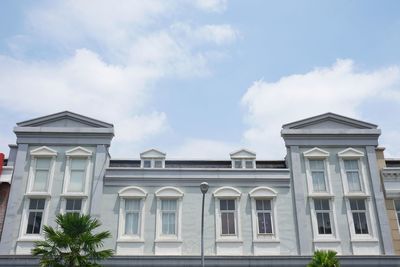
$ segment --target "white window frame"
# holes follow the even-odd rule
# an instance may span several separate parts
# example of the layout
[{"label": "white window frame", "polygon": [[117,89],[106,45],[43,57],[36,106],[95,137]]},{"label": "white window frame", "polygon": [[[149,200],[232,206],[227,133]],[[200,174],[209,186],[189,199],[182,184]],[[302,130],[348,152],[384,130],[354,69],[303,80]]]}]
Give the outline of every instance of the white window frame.
[{"label": "white window frame", "polygon": [[[250,191],[249,194],[251,201],[252,218],[253,238],[253,242],[279,242],[279,235],[277,219],[277,214],[276,201],[278,193],[271,188],[267,187],[257,187]],[[259,234],[258,231],[259,227],[258,226],[258,219],[256,205],[256,200],[270,200],[271,206],[271,214],[272,234]]]},{"label": "white window frame", "polygon": [[[63,188],[63,192],[62,196],[67,198],[76,196],[83,197],[88,197],[89,193],[89,188],[92,172],[92,151],[79,146],[65,152],[67,158],[66,163],[64,179]],[[86,159],[86,168],[84,186],[84,190],[81,192],[72,192],[68,191],[69,183],[70,185],[71,169],[71,164],[72,160],[77,158]]]},{"label": "white window frame", "polygon": [[65,214],[66,212],[66,208],[67,200],[70,199],[78,199],[82,200],[81,210],[80,213],[81,215],[85,215],[88,214],[88,207],[87,202],[88,204],[87,197],[75,196],[63,196],[61,199],[60,212],[61,214]]},{"label": "white window frame", "polygon": [[[232,159],[232,168],[235,169],[253,169],[257,166],[256,165],[255,159],[249,158],[234,158],[236,159]],[[240,161],[241,163],[241,167],[239,168],[235,167],[235,163],[236,161]],[[250,162],[252,163],[252,167],[251,168],[247,168],[246,166],[246,162]]]},{"label": "white window frame", "polygon": [[399,232],[400,230],[400,218],[399,213],[400,215],[400,210],[398,211],[397,212],[396,205],[396,201],[399,202],[399,208],[400,206],[400,199],[393,199],[393,203],[394,211],[396,215],[396,219]]},{"label": "white window frame", "polygon": [[[372,202],[370,197],[362,197],[359,196],[355,197],[347,197],[345,198],[347,213],[348,223],[350,232],[351,240],[352,241],[376,241],[378,240],[377,235],[377,228],[376,221],[374,216],[371,216],[371,212],[373,209]],[[368,228],[368,234],[357,234],[355,233],[353,217],[352,211],[350,205],[350,199],[358,199],[363,200],[365,201],[366,213],[366,217]]]},{"label": "white window frame", "polygon": [[[370,196],[369,189],[366,182],[366,173],[364,159],[364,152],[360,151],[353,148],[348,148],[338,153],[340,167],[344,194],[347,197],[355,197],[359,196],[362,197],[366,197]],[[346,171],[344,164],[344,160],[357,160],[358,164],[359,171],[359,175],[361,191],[359,192],[353,192],[349,191],[348,181]]]},{"label": "white window frame", "polygon": [[[181,190],[175,187],[170,186],[166,186],[161,188],[154,193],[157,199],[157,204],[156,227],[156,238],[155,242],[175,241],[182,242],[182,202],[184,194]],[[161,201],[165,199],[172,199],[177,201],[176,216],[176,231],[175,235],[164,235],[162,232],[162,218]]]},{"label": "white window frame", "polygon": [[[31,159],[28,177],[28,182],[27,186],[26,195],[31,196],[41,196],[46,197],[51,195],[51,191],[54,177],[56,157],[58,152],[46,146],[43,146],[38,148],[34,149],[30,152]],[[47,182],[47,190],[43,191],[32,191],[33,187],[35,178],[36,170],[36,165],[37,159],[41,158],[50,158],[50,165],[48,177]]]},{"label": "white window frame", "polygon": [[[241,216],[240,212],[241,208],[240,203],[241,193],[238,189],[231,187],[226,186],[216,189],[213,194],[215,201],[215,209],[216,227],[215,225],[216,233],[216,242],[235,241],[242,241],[241,222]],[[236,231],[235,235],[223,235],[222,232],[221,214],[220,205],[220,199],[229,199],[235,201],[235,227]]]},{"label": "white window frame", "polygon": [[[316,147],[311,149],[304,152],[303,155],[305,160],[307,185],[308,191],[308,195],[317,197],[320,196],[333,196],[331,183],[329,167],[328,160],[330,154],[326,151]],[[310,165],[310,160],[319,160],[323,161],[324,167],[324,175],[325,181],[326,191],[314,191],[313,186],[313,182],[312,173]]]},{"label": "white window frame", "polygon": [[[118,233],[118,237],[117,242],[144,242],[144,237],[145,215],[145,211],[144,213],[146,202],[147,192],[141,188],[134,186],[130,186],[120,190],[118,193],[119,197],[119,216]],[[126,235],[125,232],[125,201],[128,199],[135,199],[140,200],[139,223],[138,235]]]},{"label": "white window frame", "polygon": [[[142,158],[141,161],[141,168],[148,169],[160,169],[165,168],[165,159],[161,158]],[[150,161],[151,165],[150,167],[145,167],[144,165],[144,161]],[[155,167],[155,162],[157,161],[161,161],[162,165],[161,167]]]},{"label": "white window frame", "polygon": [[[336,212],[334,198],[330,197],[311,197],[313,198],[309,198],[310,202],[311,218],[313,229],[314,242],[323,241],[330,241],[334,242],[336,241],[340,241],[339,233],[338,228],[336,217]],[[330,234],[319,234],[318,227],[318,221],[317,219],[315,205],[314,200],[319,200],[321,199],[328,200],[329,202],[329,208],[330,206],[329,212],[331,224],[331,229],[332,233]]]},{"label": "white window frame", "polygon": [[[22,215],[19,234],[19,237],[17,241],[37,241],[44,240],[43,231],[43,225],[47,225],[48,219],[48,214],[50,198],[49,196],[27,196],[29,197],[25,197]],[[39,234],[27,234],[26,232],[28,224],[29,210],[30,199],[45,199],[45,204],[43,212],[42,220],[41,225],[41,229]]]}]

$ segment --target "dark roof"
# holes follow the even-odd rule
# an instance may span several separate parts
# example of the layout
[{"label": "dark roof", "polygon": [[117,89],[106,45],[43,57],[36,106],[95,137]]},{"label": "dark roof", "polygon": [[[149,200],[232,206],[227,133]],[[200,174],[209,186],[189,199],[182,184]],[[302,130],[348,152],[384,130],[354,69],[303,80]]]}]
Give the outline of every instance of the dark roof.
[{"label": "dark roof", "polygon": [[[165,160],[165,168],[232,168],[231,161],[225,160]],[[140,168],[141,160],[136,160],[114,159],[116,160],[111,159],[109,166],[112,167],[127,167]],[[278,168],[282,169],[287,168],[285,161],[281,160],[274,161],[256,161],[256,168]]]},{"label": "dark roof", "polygon": [[386,167],[400,167],[400,159],[385,159],[386,165]]}]

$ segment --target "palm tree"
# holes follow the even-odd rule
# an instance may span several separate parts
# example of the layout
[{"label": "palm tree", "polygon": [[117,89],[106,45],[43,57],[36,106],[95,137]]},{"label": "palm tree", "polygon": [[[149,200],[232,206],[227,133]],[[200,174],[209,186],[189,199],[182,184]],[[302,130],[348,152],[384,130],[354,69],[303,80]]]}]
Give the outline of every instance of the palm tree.
[{"label": "palm tree", "polygon": [[317,250],[316,252],[315,250],[313,257],[311,261],[307,266],[308,267],[339,267],[340,265],[338,258],[336,256],[337,252],[330,250],[325,251],[323,250]]},{"label": "palm tree", "polygon": [[106,231],[95,233],[91,232],[101,225],[100,221],[87,215],[81,215],[77,213],[57,214],[56,221],[59,227],[55,229],[50,226],[44,226],[43,229],[45,237],[45,241],[39,241],[35,243],[35,247],[32,251],[32,255],[41,256],[40,263],[41,266],[51,267],[66,266],[70,267],[79,266],[99,266],[96,261],[108,258],[113,255],[113,251],[109,249],[99,251],[98,249],[102,247],[104,239],[111,237],[110,231]]}]

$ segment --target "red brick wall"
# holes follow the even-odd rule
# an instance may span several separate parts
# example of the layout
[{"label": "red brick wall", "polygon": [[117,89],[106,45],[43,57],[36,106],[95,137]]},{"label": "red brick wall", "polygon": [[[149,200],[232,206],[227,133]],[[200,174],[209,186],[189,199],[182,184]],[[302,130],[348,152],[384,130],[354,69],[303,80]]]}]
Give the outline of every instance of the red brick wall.
[{"label": "red brick wall", "polygon": [[5,214],[6,213],[7,205],[10,189],[10,184],[6,183],[1,183],[0,186],[0,240],[3,227]]}]

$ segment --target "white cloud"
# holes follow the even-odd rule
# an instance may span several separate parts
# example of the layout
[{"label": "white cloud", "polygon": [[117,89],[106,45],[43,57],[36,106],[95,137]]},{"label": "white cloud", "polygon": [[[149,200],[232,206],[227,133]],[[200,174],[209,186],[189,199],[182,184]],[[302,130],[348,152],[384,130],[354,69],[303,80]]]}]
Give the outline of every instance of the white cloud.
[{"label": "white cloud", "polygon": [[234,144],[228,143],[224,141],[204,139],[192,138],[188,138],[177,148],[173,148],[167,153],[174,158],[187,159],[187,158],[194,159],[229,159],[229,154],[233,151],[238,149],[238,146]]},{"label": "white cloud", "polygon": [[285,154],[283,142],[280,136],[280,131],[282,124],[327,112],[333,112],[348,116],[362,119],[361,106],[368,101],[379,98],[385,101],[389,101],[389,97],[399,93],[400,83],[400,67],[389,67],[369,72],[357,71],[352,60],[338,60],[332,67],[318,68],[304,74],[295,74],[284,77],[276,82],[257,81],[248,89],[241,101],[246,110],[246,121],[250,128],[244,133],[244,137],[249,146],[263,155],[269,157],[281,157]]},{"label": "white cloud", "polygon": [[197,7],[206,11],[213,12],[220,12],[224,11],[227,7],[227,0],[195,0],[195,4]]}]

